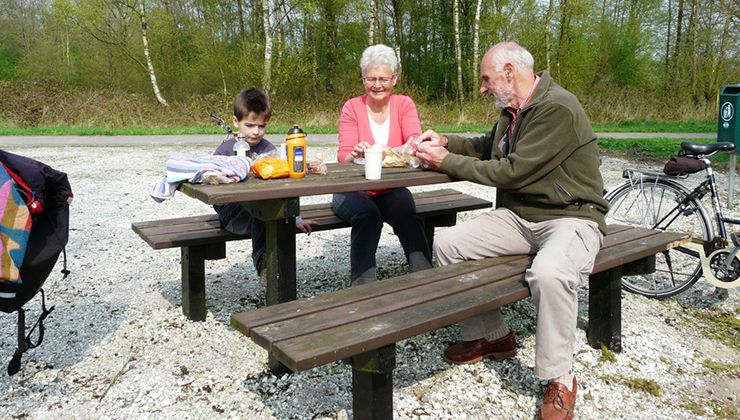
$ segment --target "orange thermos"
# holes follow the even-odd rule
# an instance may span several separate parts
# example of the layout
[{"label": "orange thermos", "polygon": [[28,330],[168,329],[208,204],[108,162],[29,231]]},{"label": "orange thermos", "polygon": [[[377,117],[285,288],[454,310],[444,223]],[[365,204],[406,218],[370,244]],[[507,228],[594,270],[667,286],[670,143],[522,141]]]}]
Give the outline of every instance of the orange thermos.
[{"label": "orange thermos", "polygon": [[289,168],[289,174],[290,178],[301,178],[305,176],[306,172],[306,140],[305,133],[296,123],[293,128],[289,130],[286,145]]}]

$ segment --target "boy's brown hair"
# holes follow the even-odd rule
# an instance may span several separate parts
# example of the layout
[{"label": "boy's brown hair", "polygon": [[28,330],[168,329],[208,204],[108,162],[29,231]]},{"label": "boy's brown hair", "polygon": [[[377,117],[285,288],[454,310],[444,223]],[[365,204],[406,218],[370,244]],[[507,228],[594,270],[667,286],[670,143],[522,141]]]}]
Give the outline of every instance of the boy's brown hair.
[{"label": "boy's brown hair", "polygon": [[267,120],[271,119],[272,107],[269,99],[267,95],[259,90],[254,88],[249,88],[239,93],[234,100],[234,116],[240,121],[245,118],[251,113],[253,113],[259,116],[263,116]]}]

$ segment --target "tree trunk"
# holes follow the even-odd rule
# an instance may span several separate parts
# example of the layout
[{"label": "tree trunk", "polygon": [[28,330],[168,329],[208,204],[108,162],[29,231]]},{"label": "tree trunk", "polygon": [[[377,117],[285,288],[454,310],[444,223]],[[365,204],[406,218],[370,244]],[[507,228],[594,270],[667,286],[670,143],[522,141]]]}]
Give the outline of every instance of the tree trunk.
[{"label": "tree trunk", "polygon": [[551,45],[551,23],[554,13],[554,0],[549,0],[549,4],[548,9],[546,16],[545,28],[546,68],[549,74],[551,71],[551,60],[550,53],[552,48]]},{"label": "tree trunk", "polygon": [[333,84],[336,68],[336,49],[337,31],[336,0],[326,0],[324,3],[324,19],[326,34],[326,49],[327,71],[327,88],[331,91]]},{"label": "tree trunk", "polygon": [[243,43],[247,40],[246,39],[245,26],[244,21],[242,0],[237,0],[237,9],[239,17],[239,25],[240,37]]},{"label": "tree trunk", "polygon": [[682,33],[682,25],[684,4],[684,0],[679,0],[677,15],[676,39],[674,57],[673,56],[674,64],[679,58],[680,48]]},{"label": "tree trunk", "polygon": [[457,73],[458,103],[461,109],[462,108],[464,97],[463,85],[462,62],[459,17],[459,0],[454,0],[453,5],[453,20],[454,24],[455,50]]},{"label": "tree trunk", "polygon": [[375,0],[370,0],[369,9],[369,17],[368,40],[368,45],[375,45],[375,36],[376,14],[376,9],[377,9]]},{"label": "tree trunk", "polygon": [[403,42],[403,22],[402,15],[403,13],[401,0],[392,0],[393,13],[394,25],[395,26],[394,49],[395,50],[398,62],[398,67],[397,71],[400,73],[402,69],[401,46]]},{"label": "tree trunk", "polygon": [[665,51],[665,67],[666,71],[670,68],[670,50],[671,42],[672,16],[672,12],[673,0],[668,0],[668,7],[667,14],[668,12],[667,23],[666,50]]},{"label": "tree trunk", "polygon": [[139,8],[139,15],[142,32],[142,38],[143,48],[152,87],[154,93],[157,99],[162,105],[167,106],[168,104],[161,94],[157,81],[155,70],[152,61],[148,44],[147,25],[143,0],[139,0],[138,6]]},{"label": "tree trunk", "polygon": [[273,40],[272,39],[269,16],[269,0],[262,0],[262,19],[265,41],[263,72],[263,87],[264,91],[270,94],[271,87],[272,47]]},{"label": "tree trunk", "polygon": [[472,79],[474,84],[478,80],[479,74],[480,52],[480,19],[482,3],[482,0],[477,0],[476,5],[476,9],[474,25],[473,55],[473,75]]},{"label": "tree trunk", "polygon": [[317,110],[319,106],[319,98],[318,87],[319,83],[318,78],[318,57],[316,43],[316,30],[313,9],[309,9],[311,10],[307,15],[309,35],[309,39],[311,51],[312,69],[312,85],[314,103]]},{"label": "tree trunk", "polygon": [[724,64],[729,36],[730,30],[730,26],[732,23],[735,6],[735,1],[730,1],[725,12],[726,13],[717,56],[715,60],[710,88],[711,91],[718,92],[721,87],[719,78],[723,68]]}]

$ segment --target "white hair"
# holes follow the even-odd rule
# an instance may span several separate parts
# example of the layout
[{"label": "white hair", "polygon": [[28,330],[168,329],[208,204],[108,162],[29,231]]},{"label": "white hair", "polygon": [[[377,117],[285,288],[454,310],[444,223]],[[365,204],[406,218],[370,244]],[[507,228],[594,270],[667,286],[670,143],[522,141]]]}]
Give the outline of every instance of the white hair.
[{"label": "white hair", "polygon": [[394,76],[397,72],[398,62],[394,50],[390,47],[382,44],[378,44],[366,48],[363,52],[360,61],[360,66],[364,77],[367,67],[385,67],[389,69]]},{"label": "white hair", "polygon": [[516,43],[508,41],[500,43],[493,47],[492,61],[494,66],[495,71],[500,72],[507,62],[512,63],[517,69],[520,72],[528,73],[533,71],[534,65],[534,59],[530,52]]}]

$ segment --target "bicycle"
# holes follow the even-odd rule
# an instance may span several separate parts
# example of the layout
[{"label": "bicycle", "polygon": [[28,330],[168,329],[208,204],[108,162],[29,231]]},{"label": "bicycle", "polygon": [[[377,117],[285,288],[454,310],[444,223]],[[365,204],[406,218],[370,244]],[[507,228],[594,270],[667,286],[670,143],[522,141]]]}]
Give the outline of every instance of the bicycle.
[{"label": "bicycle", "polygon": [[[644,275],[623,275],[622,284],[627,291],[655,298],[666,298],[679,294],[694,285],[703,274],[711,284],[718,288],[728,289],[740,286],[740,236],[733,232],[728,240],[725,224],[740,224],[740,220],[726,217],[722,213],[715,175],[709,158],[720,152],[731,152],[736,148],[733,143],[716,143],[706,144],[683,141],[679,156],[702,162],[678,175],[674,175],[630,169],[624,170],[622,177],[627,180],[604,195],[611,207],[606,216],[607,224],[617,223],[692,234],[691,242],[656,255],[655,272]],[[690,173],[706,171],[706,177],[693,191],[682,184],[681,180],[687,179]],[[702,200],[706,195],[710,195],[716,224],[714,226]]]},{"label": "bicycle", "polygon": [[235,135],[233,132],[232,127],[227,124],[226,124],[224,119],[211,113],[208,113],[210,117],[216,120],[216,124],[227,132],[223,141],[225,141],[235,137]]}]

